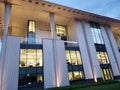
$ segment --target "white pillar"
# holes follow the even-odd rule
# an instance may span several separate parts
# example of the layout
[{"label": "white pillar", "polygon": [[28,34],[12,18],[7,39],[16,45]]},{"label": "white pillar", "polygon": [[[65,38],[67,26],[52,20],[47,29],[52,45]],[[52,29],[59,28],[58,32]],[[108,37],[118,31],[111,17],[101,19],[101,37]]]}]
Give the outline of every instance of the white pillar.
[{"label": "white pillar", "polygon": [[[110,62],[113,73],[114,76],[118,76],[119,74],[119,73],[115,59],[112,49],[112,47],[111,46],[106,32],[107,32],[105,28],[103,27],[105,26],[100,26],[102,35],[103,37],[106,48],[107,52]],[[114,42],[114,44],[115,44],[115,43]]]},{"label": "white pillar", "polygon": [[120,74],[120,55],[119,50],[117,46],[117,45],[112,32],[109,26],[108,28],[107,25],[105,28],[107,33],[110,44],[115,58],[119,71],[119,76]]},{"label": "white pillar", "polygon": [[10,3],[6,3],[5,1],[5,5],[4,18],[4,28],[2,40],[2,44],[0,58],[0,87],[1,89],[0,90],[2,90],[2,85],[3,73],[4,71],[2,70],[4,70],[3,66],[4,67],[5,56],[6,48],[6,44],[8,31],[8,27],[10,18],[11,8],[11,4]]},{"label": "white pillar", "polygon": [[64,41],[62,40],[56,40],[56,57],[57,57],[55,61],[56,61],[55,65],[56,63],[56,75],[57,83],[57,87],[64,86],[68,86],[69,84],[68,71],[68,69],[66,59],[65,46]]},{"label": "white pillar", "polygon": [[55,27],[54,17],[54,13],[50,13],[50,21],[51,31],[51,35],[52,39],[55,39],[56,38]]},{"label": "white pillar", "polygon": [[93,79],[92,68],[91,67],[90,60],[87,48],[86,44],[87,46],[85,38],[83,31],[85,30],[82,28],[82,25],[80,21],[75,21],[76,29],[75,27],[76,30],[77,38],[79,45],[81,56],[84,70],[85,78],[86,79],[90,80]]},{"label": "white pillar", "polygon": [[44,88],[56,87],[57,85],[56,84],[56,80],[55,67],[54,62],[55,64],[54,59],[53,43],[52,40],[44,39],[43,40],[43,60],[44,58],[43,62],[44,66],[43,64],[44,69],[43,67],[44,75]]},{"label": "white pillar", "polygon": [[19,68],[19,63],[20,49],[20,37],[18,37],[8,36],[7,41],[6,49],[6,53],[4,55],[5,57],[4,62],[3,75],[2,79],[3,77],[2,84],[2,89],[0,90],[18,90],[18,82]]},{"label": "white pillar", "polygon": [[85,37],[88,51],[90,60],[91,62],[93,73],[94,80],[97,81],[97,78],[102,78],[102,75],[100,66],[98,58],[96,53],[96,49],[94,43],[92,33],[90,29],[90,24],[87,22],[82,22],[84,30]]},{"label": "white pillar", "polygon": [[[55,41],[53,40],[43,39],[43,49],[44,61],[43,59],[44,65],[43,64],[44,68],[44,88],[49,88],[63,86],[67,86],[69,85],[68,72],[66,60],[66,56],[65,51],[64,41],[60,40],[55,40]],[[52,42],[56,42],[56,47],[54,51],[54,43]]]}]

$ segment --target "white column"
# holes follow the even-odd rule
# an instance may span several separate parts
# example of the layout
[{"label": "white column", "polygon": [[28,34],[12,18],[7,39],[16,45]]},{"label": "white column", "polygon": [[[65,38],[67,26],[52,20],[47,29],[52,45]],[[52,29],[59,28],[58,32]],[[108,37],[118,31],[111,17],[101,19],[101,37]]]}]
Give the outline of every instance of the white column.
[{"label": "white column", "polygon": [[[2,87],[3,71],[5,69],[3,68],[4,66],[5,56],[6,48],[6,44],[8,31],[8,27],[10,18],[11,8],[11,4],[9,3],[5,3],[5,7],[4,16],[4,28],[2,40],[2,44],[0,56],[0,88],[3,88]],[[1,89],[1,90],[2,90],[3,89]]]},{"label": "white column", "polygon": [[62,40],[56,40],[56,56],[57,54],[56,58],[57,57],[55,61],[57,62],[55,62],[56,68],[56,75],[57,83],[57,87],[62,86],[68,86],[69,84],[68,71],[68,69],[66,61],[66,57],[65,48],[64,41]]},{"label": "white column", "polygon": [[83,31],[85,30],[82,28],[82,25],[80,21],[77,21],[75,22],[76,26],[76,30],[77,38],[79,45],[81,56],[84,70],[85,75],[85,79],[93,79],[92,68],[91,69],[90,59],[88,53],[87,47],[86,44],[87,46],[85,38]]},{"label": "white column", "polygon": [[44,88],[56,87],[57,86],[56,83],[56,76],[55,72],[56,74],[55,70],[56,66],[55,68],[54,56],[53,45],[53,41],[52,40],[44,39],[43,40],[43,60],[44,58],[43,62],[44,66],[43,64],[44,69],[43,67],[44,75]]},{"label": "white column", "polygon": [[98,58],[96,53],[96,49],[94,43],[92,33],[90,29],[90,24],[87,22],[82,22],[84,30],[84,32],[86,40],[87,47],[89,55],[89,56],[91,63],[93,72],[94,80],[97,81],[97,78],[102,78],[102,75],[100,66]]},{"label": "white column", "polygon": [[110,28],[106,26],[106,28],[105,26],[106,30],[110,44],[115,58],[119,71],[119,76],[120,74],[120,56],[119,49],[118,48],[115,40],[112,32]]},{"label": "white column", "polygon": [[[65,51],[64,41],[60,40],[55,40],[55,41],[53,40],[43,39],[43,51],[44,61],[43,59],[44,65],[43,64],[44,68],[44,88],[58,87],[61,86],[67,86],[69,85],[68,72],[66,60],[66,56]],[[54,48],[54,44],[53,42],[57,43],[56,44],[55,51]]]},{"label": "white column", "polygon": [[56,38],[55,27],[54,17],[54,13],[50,13],[50,21],[51,31],[51,35],[52,39],[55,39]]},{"label": "white column", "polygon": [[2,89],[0,90],[18,90],[18,82],[19,68],[19,62],[20,48],[20,37],[16,37],[8,36],[7,41],[6,49],[6,53],[4,55],[5,57],[4,62],[3,75],[2,79],[3,77],[2,84]]},{"label": "white column", "polygon": [[[114,76],[118,76],[119,74],[119,73],[115,59],[112,49],[112,47],[111,46],[106,32],[107,32],[105,28],[103,27],[105,26],[100,26],[102,35],[103,37],[106,48],[107,52],[110,62],[112,68],[113,74]],[[114,44],[115,44],[115,43],[114,42]]]}]

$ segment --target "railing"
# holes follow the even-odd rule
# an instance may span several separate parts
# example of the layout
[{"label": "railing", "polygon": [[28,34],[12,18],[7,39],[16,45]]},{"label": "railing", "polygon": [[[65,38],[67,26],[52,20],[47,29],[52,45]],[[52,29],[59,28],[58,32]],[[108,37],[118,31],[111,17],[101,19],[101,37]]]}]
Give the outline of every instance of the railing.
[{"label": "railing", "polygon": [[24,44],[42,44],[42,38],[21,38],[21,43]]},{"label": "railing", "polygon": [[64,41],[65,45],[67,46],[71,46],[76,47],[74,46],[79,46],[78,43],[79,42],[73,41]]},{"label": "railing", "polygon": [[[42,44],[42,39],[44,38],[21,38],[21,43],[24,44]],[[72,46],[70,47],[74,46],[72,47],[76,46],[80,46],[78,44],[78,42],[74,41],[64,41],[65,45],[68,46]],[[57,40],[57,39],[56,38],[56,40]]]}]

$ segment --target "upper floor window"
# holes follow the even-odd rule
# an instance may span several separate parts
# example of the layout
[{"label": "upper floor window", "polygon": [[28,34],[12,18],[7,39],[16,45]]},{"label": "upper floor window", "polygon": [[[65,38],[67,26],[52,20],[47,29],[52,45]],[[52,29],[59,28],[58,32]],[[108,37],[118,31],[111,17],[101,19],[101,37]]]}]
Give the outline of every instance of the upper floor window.
[{"label": "upper floor window", "polygon": [[28,43],[32,44],[35,43],[35,21],[31,20],[28,20],[28,30],[27,35],[28,39]]},{"label": "upper floor window", "polygon": [[56,32],[58,37],[61,37],[62,40],[66,40],[66,27],[63,25],[56,25]]},{"label": "upper floor window", "polygon": [[95,44],[104,44],[103,38],[102,35],[99,24],[94,22],[90,22],[90,26],[93,38]]}]

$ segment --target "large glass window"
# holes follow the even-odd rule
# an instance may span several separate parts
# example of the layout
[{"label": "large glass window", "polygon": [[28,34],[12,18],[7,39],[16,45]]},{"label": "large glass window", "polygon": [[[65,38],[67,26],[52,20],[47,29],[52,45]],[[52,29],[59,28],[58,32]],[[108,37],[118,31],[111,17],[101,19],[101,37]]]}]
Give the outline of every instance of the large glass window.
[{"label": "large glass window", "polygon": [[94,22],[90,22],[91,30],[92,34],[96,49],[97,56],[99,61],[102,72],[103,78],[103,80],[108,80],[113,79],[113,76],[111,67],[110,62],[106,49],[102,35],[99,24]]},{"label": "large glass window", "polygon": [[42,50],[40,49],[21,49],[20,60],[20,67],[33,67],[42,66]]},{"label": "large glass window", "polygon": [[66,59],[68,67],[68,70],[69,74],[68,72],[69,78],[70,81],[76,80],[79,80],[84,79],[84,76],[82,64],[80,53],[78,50],[66,50]]},{"label": "large glass window", "polygon": [[66,54],[67,64],[75,65],[79,65],[82,64],[80,53],[80,52],[76,50],[77,51],[73,50],[66,50]]},{"label": "large glass window", "polygon": [[56,30],[57,36],[61,38],[62,40],[66,40],[66,27],[62,25],[56,25]]},{"label": "large glass window", "polygon": [[97,52],[98,59],[100,64],[110,64],[107,53],[105,52]]},{"label": "large glass window", "polygon": [[27,33],[28,41],[29,44],[34,44],[35,42],[35,21],[31,20],[28,20],[28,33],[27,31],[28,35]]},{"label": "large glass window", "polygon": [[113,80],[113,76],[111,68],[105,68],[101,70],[103,71],[102,72],[103,80]]},{"label": "large glass window", "polygon": [[100,29],[100,27],[98,23],[94,23],[92,22],[90,23],[92,35],[93,37],[94,43],[99,44],[104,44],[104,43]]},{"label": "large glass window", "polygon": [[42,50],[40,49],[21,49],[20,54],[20,62],[19,77],[19,84],[20,86],[23,85],[39,84],[42,83],[43,79],[42,78],[43,69],[42,65],[43,67],[42,62]]},{"label": "large glass window", "polygon": [[84,79],[83,71],[72,71],[74,72],[69,72],[69,79],[70,81],[77,80]]}]

